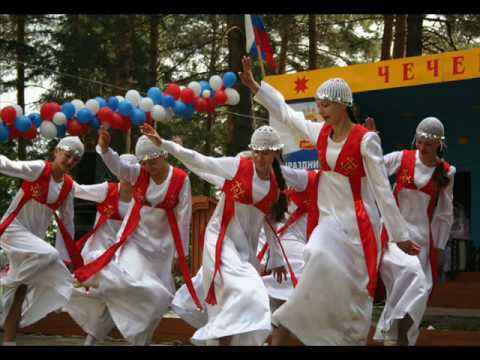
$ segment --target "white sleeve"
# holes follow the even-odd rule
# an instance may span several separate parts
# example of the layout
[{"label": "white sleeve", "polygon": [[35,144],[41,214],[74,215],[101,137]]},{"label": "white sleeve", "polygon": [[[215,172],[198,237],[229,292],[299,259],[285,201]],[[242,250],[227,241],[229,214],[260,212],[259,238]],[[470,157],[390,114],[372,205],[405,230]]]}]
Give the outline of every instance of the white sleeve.
[{"label": "white sleeve", "polygon": [[400,242],[410,240],[410,238],[406,222],[401,215],[394,198],[387,176],[382,151],[380,137],[375,132],[369,132],[364,137],[361,144],[361,150],[364,168],[367,176],[368,182],[373,193],[391,242]]},{"label": "white sleeve", "polygon": [[281,165],[282,173],[288,186],[293,187],[295,191],[300,192],[304,191],[306,189],[308,182],[308,171],[304,169],[294,169],[288,166]]},{"label": "white sleeve", "polygon": [[[314,122],[306,120],[303,112],[296,111],[286,103],[282,94],[273,87],[264,81],[262,81],[260,89],[254,97],[254,100],[266,108],[274,119],[279,121],[288,126],[291,130],[299,132],[310,140],[314,144],[316,144],[318,137],[325,122]],[[270,126],[275,127],[275,122],[271,122]],[[296,134],[292,134],[292,136],[299,136]]]},{"label": "white sleeve", "polygon": [[265,218],[265,220],[263,224],[263,228],[265,233],[266,240],[269,245],[269,259],[267,269],[271,269],[282,266],[286,266],[285,261],[277,238],[270,226]]},{"label": "white sleeve", "polygon": [[106,198],[108,191],[108,182],[104,181],[106,182],[90,185],[81,185],[75,182],[74,183],[74,197],[85,200],[94,202],[99,203],[103,202]]},{"label": "white sleeve", "polygon": [[[59,207],[59,217],[63,224],[73,240],[75,235],[74,220],[74,195],[72,191],[67,197],[63,204]],[[61,260],[67,261],[71,261],[62,235],[60,230],[57,225],[57,229],[55,247],[59,252]]]},{"label": "white sleeve", "polygon": [[401,151],[396,151],[388,154],[384,156],[384,161],[388,177],[389,176],[391,176],[397,173],[401,165],[403,156],[403,152]]},{"label": "white sleeve", "polygon": [[195,174],[198,176],[202,179],[215,186],[221,189],[223,187],[225,180],[224,178],[208,173],[203,172],[199,172]]},{"label": "white sleeve", "polygon": [[446,188],[445,188],[440,191],[438,200],[432,220],[432,237],[435,248],[444,249],[448,241],[453,221],[453,197],[454,177],[456,170],[452,165],[448,174],[450,181]]},{"label": "white sleeve", "polygon": [[[189,252],[190,236],[190,228],[192,213],[192,203],[191,186],[189,178],[187,177],[179,195],[179,202],[175,209],[175,213],[180,234],[183,243],[185,256],[188,256]],[[179,256],[175,251],[175,259]]]},{"label": "white sleeve", "polygon": [[208,173],[229,180],[235,176],[240,162],[240,157],[211,157],[203,155],[191,149],[188,149],[174,142],[163,139],[161,147],[180,161],[192,171],[197,174],[202,173]]},{"label": "white sleeve", "polygon": [[96,150],[101,157],[108,169],[120,180],[124,180],[134,185],[137,180],[140,173],[141,165],[139,164],[131,164],[125,161],[121,161],[119,156],[117,152],[110,148],[108,150],[106,153],[102,153],[101,149],[99,145],[97,145]]},{"label": "white sleeve", "polygon": [[13,161],[9,159],[4,155],[0,155],[0,173],[9,176],[18,178],[29,181],[34,181],[38,179],[42,173],[45,165],[45,162],[41,160],[25,161]]}]

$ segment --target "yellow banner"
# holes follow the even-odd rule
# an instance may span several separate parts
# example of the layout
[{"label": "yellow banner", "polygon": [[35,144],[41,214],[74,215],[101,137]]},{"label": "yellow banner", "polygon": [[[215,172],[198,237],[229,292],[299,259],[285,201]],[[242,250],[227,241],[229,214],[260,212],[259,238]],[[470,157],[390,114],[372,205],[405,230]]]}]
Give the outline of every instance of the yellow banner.
[{"label": "yellow banner", "polygon": [[353,92],[361,92],[444,82],[480,78],[480,48],[472,49],[438,54],[397,59],[368,64],[363,64],[301,72],[290,74],[266,76],[265,80],[280,91],[284,95],[286,100],[313,98],[316,90],[324,81],[334,77],[340,77],[346,80],[351,87]]}]

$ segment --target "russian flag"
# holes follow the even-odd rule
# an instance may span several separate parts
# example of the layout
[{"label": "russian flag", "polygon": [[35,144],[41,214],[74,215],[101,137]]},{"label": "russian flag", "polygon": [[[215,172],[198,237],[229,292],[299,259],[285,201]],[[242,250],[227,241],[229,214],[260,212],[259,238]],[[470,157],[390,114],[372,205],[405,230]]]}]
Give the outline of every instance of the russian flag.
[{"label": "russian flag", "polygon": [[271,71],[276,72],[276,65],[274,57],[273,50],[270,40],[267,33],[266,33],[264,24],[260,16],[246,14],[245,17],[246,45],[246,52],[252,54],[252,57],[258,57],[257,48],[257,44],[261,51],[262,57],[266,62]]}]

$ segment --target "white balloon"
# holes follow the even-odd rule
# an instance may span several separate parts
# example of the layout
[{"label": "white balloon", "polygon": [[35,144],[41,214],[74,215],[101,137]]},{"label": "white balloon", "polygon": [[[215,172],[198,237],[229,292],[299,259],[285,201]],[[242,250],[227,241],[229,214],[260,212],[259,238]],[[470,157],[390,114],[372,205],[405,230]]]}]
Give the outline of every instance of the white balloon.
[{"label": "white balloon", "polygon": [[151,112],[154,104],[152,99],[148,97],[145,97],[140,100],[139,105],[140,109],[141,109],[146,112]]},{"label": "white balloon", "polygon": [[240,101],[240,96],[236,89],[230,88],[226,88],[225,91],[227,98],[226,104],[234,106],[235,105],[237,105]]},{"label": "white balloon", "polygon": [[116,97],[120,103],[120,101],[125,101],[125,98],[123,96],[117,95]]},{"label": "white balloon", "polygon": [[60,126],[62,125],[66,125],[67,121],[66,115],[62,112],[56,112],[53,117],[52,120],[55,124]]},{"label": "white balloon", "polygon": [[215,91],[221,88],[223,84],[223,82],[222,78],[218,75],[214,75],[210,78],[209,83],[211,88]]},{"label": "white balloon", "polygon": [[141,96],[137,90],[128,90],[125,96],[126,101],[127,101],[134,105],[134,106],[138,106]]},{"label": "white balloon", "polygon": [[54,123],[50,121],[43,121],[40,126],[40,131],[41,135],[48,139],[52,139],[56,137],[57,135],[57,129]]},{"label": "white balloon", "polygon": [[13,105],[14,109],[15,107],[16,112],[16,116],[19,117],[23,115],[23,109],[17,104]]},{"label": "white balloon", "polygon": [[200,96],[201,92],[201,87],[200,83],[196,81],[193,81],[188,84],[188,88],[192,89],[194,92],[195,96]]},{"label": "white balloon", "polygon": [[77,114],[79,110],[85,107],[85,105],[83,101],[78,99],[75,99],[71,101],[72,104],[75,108],[75,115]]},{"label": "white balloon", "polygon": [[89,99],[86,103],[85,105],[94,115],[99,111],[100,107],[100,106],[99,102],[95,99]]},{"label": "white balloon", "polygon": [[159,105],[154,105],[152,109],[152,113],[151,114],[152,118],[156,121],[160,121],[160,122],[164,123],[168,122],[167,113],[163,106]]},{"label": "white balloon", "polygon": [[203,98],[209,98],[211,93],[210,94],[210,90],[206,89],[207,90],[204,90],[202,94]]}]

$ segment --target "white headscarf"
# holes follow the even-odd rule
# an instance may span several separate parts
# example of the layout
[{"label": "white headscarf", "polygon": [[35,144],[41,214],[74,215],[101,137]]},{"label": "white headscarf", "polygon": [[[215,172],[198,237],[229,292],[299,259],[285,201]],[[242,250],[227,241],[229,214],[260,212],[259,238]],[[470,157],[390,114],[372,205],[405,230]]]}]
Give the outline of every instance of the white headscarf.
[{"label": "white headscarf", "polygon": [[346,105],[350,107],[353,106],[353,97],[351,88],[345,80],[341,78],[333,78],[326,81],[317,89],[315,97],[319,100],[329,100],[329,101]]},{"label": "white headscarf", "polygon": [[281,150],[284,145],[280,141],[280,137],[278,133],[275,129],[270,126],[265,125],[255,130],[256,131],[252,134],[251,141],[249,148],[250,150],[257,151],[270,150],[274,151]]},{"label": "white headscarf", "polygon": [[147,136],[143,135],[138,139],[135,149],[135,154],[139,162],[147,160],[156,158],[162,156],[166,157],[169,154],[164,150],[163,150],[158,146],[153,143]]},{"label": "white headscarf", "polygon": [[58,144],[57,144],[56,148],[69,152],[75,155],[75,156],[82,157],[84,153],[84,146],[79,137],[75,136],[68,136],[63,138],[62,138]]}]

